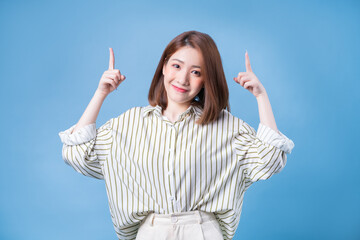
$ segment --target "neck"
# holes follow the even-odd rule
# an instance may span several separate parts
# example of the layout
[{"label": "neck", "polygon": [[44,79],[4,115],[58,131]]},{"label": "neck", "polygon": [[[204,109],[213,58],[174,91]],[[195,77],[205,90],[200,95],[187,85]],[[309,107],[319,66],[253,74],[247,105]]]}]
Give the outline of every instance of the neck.
[{"label": "neck", "polygon": [[189,108],[190,104],[186,105],[181,105],[175,104],[168,102],[168,105],[166,109],[164,110],[163,111],[163,115],[167,117],[171,122],[175,122],[178,118],[180,114],[181,115],[184,112]]}]

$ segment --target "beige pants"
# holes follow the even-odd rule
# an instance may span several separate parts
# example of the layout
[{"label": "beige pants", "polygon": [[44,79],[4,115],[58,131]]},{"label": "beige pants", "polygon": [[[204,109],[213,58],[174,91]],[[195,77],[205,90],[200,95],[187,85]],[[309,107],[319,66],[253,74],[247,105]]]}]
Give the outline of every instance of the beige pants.
[{"label": "beige pants", "polygon": [[218,222],[213,213],[195,210],[197,211],[182,212],[170,214],[161,214],[151,213],[142,221],[137,235],[136,240],[190,240],[223,240],[223,236]]}]

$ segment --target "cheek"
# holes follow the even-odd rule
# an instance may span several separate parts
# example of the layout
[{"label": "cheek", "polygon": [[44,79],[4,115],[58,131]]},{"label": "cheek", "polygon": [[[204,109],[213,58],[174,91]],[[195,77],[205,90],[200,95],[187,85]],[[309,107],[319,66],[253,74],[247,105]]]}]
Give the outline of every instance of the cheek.
[{"label": "cheek", "polygon": [[164,79],[167,83],[168,82],[174,78],[175,77],[175,73],[172,71],[166,71],[164,77]]},{"label": "cheek", "polygon": [[199,89],[201,89],[202,88],[204,83],[202,79],[194,79],[193,84],[194,88]]}]

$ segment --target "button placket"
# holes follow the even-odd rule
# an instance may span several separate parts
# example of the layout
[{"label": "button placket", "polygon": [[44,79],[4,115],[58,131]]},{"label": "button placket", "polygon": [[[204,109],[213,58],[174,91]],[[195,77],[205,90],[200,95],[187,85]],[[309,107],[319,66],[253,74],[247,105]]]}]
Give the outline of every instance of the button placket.
[{"label": "button placket", "polygon": [[178,199],[176,202],[176,207],[178,212],[182,211],[181,210],[181,207],[180,202]]},{"label": "button placket", "polygon": [[[168,149],[170,158],[168,169],[168,172],[167,172],[170,178],[170,181],[171,193],[175,194],[176,189],[175,187],[174,164],[175,160],[175,156],[176,136],[176,130],[174,125],[171,125],[170,136],[170,140]],[[178,211],[176,202],[175,195],[171,196],[169,196],[169,200],[171,201],[175,211]]]}]

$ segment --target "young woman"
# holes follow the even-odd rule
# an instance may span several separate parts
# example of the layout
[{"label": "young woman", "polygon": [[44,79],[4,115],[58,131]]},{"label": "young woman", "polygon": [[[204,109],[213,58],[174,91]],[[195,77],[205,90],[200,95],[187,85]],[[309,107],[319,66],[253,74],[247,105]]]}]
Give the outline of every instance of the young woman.
[{"label": "young woman", "polygon": [[232,239],[239,223],[244,194],[251,184],[259,180],[264,180],[281,171],[286,163],[287,155],[294,146],[293,142],[280,132],[277,128],[266,90],[252,71],[248,54],[245,53],[246,72],[240,72],[234,80],[254,95],[258,103],[260,122],[257,132],[244,121],[229,114],[228,89],[219,52],[210,35],[190,30],[179,35],[170,42],[162,55],[150,87],[148,99],[150,104],[145,107],[134,107],[117,117],[113,118],[97,129],[95,123],[101,106],[106,96],[118,87],[125,78],[118,69],[114,69],[114,53],[110,47],[109,68],[102,76],[94,96],[77,124],[59,134],[63,144],[63,159],[81,174],[92,177],[105,180],[111,216],[118,239]]}]

